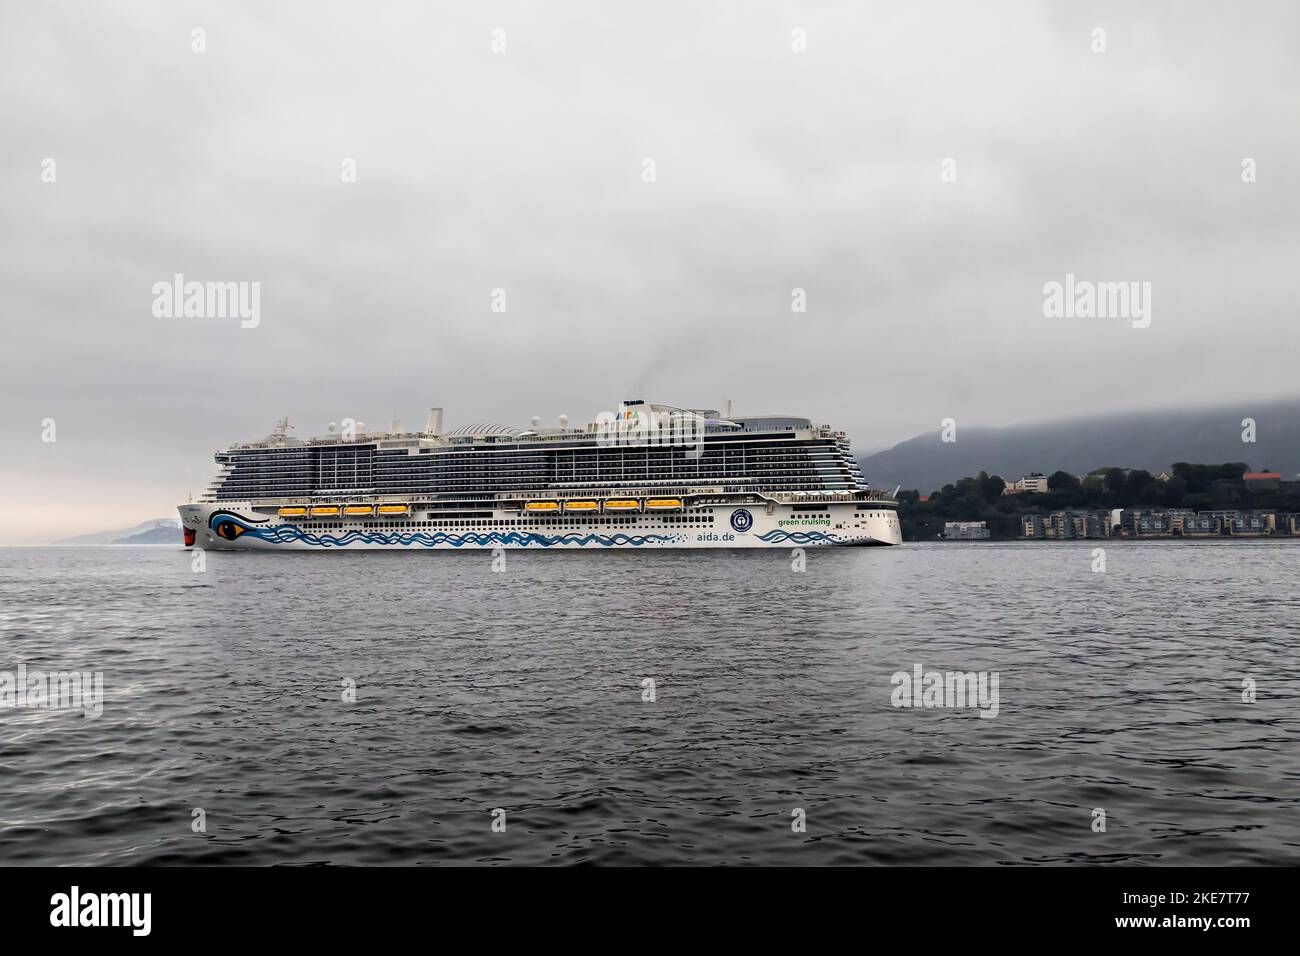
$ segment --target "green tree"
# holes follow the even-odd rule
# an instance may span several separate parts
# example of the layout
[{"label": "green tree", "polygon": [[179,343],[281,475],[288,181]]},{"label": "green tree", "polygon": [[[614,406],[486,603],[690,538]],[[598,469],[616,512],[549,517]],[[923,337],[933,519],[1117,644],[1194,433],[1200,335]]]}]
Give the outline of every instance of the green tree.
[{"label": "green tree", "polygon": [[1150,472],[1140,469],[1134,469],[1129,472],[1125,479],[1122,492],[1123,501],[1126,506],[1142,502],[1149,502],[1154,503],[1157,495],[1155,479]]},{"label": "green tree", "polygon": [[1168,507],[1181,507],[1187,492],[1187,483],[1183,478],[1175,476],[1162,484],[1163,503]]},{"label": "green tree", "polygon": [[1076,477],[1069,473],[1059,469],[1048,477],[1048,486],[1050,490],[1056,491],[1065,490],[1067,491],[1076,489],[1080,487],[1080,482]]},{"label": "green tree", "polygon": [[995,475],[991,476],[982,471],[979,477],[983,497],[990,502],[996,501],[1003,496],[1006,485],[1005,481],[999,476]]}]

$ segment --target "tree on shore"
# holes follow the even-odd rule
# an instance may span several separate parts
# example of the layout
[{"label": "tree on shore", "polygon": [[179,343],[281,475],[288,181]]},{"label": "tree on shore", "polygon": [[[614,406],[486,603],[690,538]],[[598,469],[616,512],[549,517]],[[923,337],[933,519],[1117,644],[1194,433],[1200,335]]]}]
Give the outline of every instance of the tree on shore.
[{"label": "tree on shore", "polygon": [[916,490],[900,491],[898,497],[904,536],[907,540],[932,539],[940,534],[946,521],[986,521],[993,538],[1017,538],[1024,514],[1046,515],[1058,510],[1107,511],[1115,508],[1156,510],[1179,507],[1195,510],[1250,508],[1300,513],[1300,482],[1283,482],[1281,488],[1249,490],[1241,478],[1250,466],[1234,462],[1217,465],[1205,465],[1180,462],[1172,466],[1173,476],[1162,482],[1143,469],[1103,468],[1090,473],[1083,481],[1064,471],[1056,471],[1048,477],[1048,492],[1004,495],[1005,481],[984,471],[945,485],[923,503]]}]

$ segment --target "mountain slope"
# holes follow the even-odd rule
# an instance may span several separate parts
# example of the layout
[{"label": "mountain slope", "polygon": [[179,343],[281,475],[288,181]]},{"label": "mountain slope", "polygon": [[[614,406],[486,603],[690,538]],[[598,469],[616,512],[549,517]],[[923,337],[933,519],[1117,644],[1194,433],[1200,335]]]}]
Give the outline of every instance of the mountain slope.
[{"label": "mountain slope", "polygon": [[[1135,413],[994,428],[963,427],[958,420],[956,442],[942,443],[939,430],[904,441],[893,448],[860,459],[865,474],[874,486],[891,488],[897,484],[926,494],[948,483],[983,470],[1011,480],[1034,471],[1048,474],[1059,469],[1078,475],[1103,466],[1142,468],[1158,473],[1178,460],[1199,463],[1245,462],[1258,470],[1269,468],[1293,479],[1300,471],[1300,404],[1300,400],[1233,405],[1216,408]],[[1253,418],[1256,425],[1255,443],[1242,442],[1242,419]]]},{"label": "mountain slope", "polygon": [[180,546],[183,539],[179,529],[174,525],[167,524],[154,527],[142,532],[113,540],[110,544],[117,545],[165,545]]},{"label": "mountain slope", "polygon": [[147,520],[129,528],[117,529],[85,534],[58,540],[52,543],[56,545],[76,545],[117,543],[119,539],[127,538],[161,527],[167,527],[175,534],[179,534],[179,518],[163,518]]}]

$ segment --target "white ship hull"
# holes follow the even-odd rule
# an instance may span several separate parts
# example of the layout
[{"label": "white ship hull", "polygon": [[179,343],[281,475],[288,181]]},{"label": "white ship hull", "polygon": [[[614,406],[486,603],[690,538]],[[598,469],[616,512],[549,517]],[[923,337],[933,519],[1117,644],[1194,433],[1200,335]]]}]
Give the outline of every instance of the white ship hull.
[{"label": "white ship hull", "polygon": [[504,509],[480,520],[436,521],[416,504],[407,518],[300,520],[278,517],[277,509],[260,502],[226,502],[181,505],[178,509],[188,545],[210,550],[492,550],[496,548],[540,550],[690,548],[784,548],[887,545],[901,544],[901,532],[895,502],[856,500],[823,504],[813,514],[807,506],[768,502],[721,505],[662,514],[555,516],[531,517]]}]

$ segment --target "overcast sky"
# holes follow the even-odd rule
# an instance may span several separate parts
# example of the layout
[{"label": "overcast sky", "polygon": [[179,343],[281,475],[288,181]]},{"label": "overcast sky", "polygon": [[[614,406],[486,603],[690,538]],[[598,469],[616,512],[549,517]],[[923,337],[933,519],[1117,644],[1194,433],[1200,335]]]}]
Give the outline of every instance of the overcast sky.
[{"label": "overcast sky", "polygon": [[[214,448],[263,435],[286,413],[305,437],[344,417],[421,425],[429,405],[446,406],[446,423],[585,420],[629,397],[754,413],[801,414],[848,429],[859,451],[874,451],[953,419],[970,424],[1003,424],[1103,411],[1294,395],[1300,328],[1295,289],[1300,211],[1300,16],[1294,3],[716,3],[11,3],[0,4],[0,388],[0,542],[34,543],[163,516],[209,482]],[[1043,286],[1070,273],[1087,280],[1151,282],[1150,328],[1119,318],[1045,318]],[[189,281],[260,282],[260,320],[155,317],[153,286],[179,272]],[[793,289],[806,290],[807,312],[791,312]],[[506,312],[492,312],[493,289],[505,289]],[[1257,182],[1243,182],[1243,159],[1254,159]],[[55,419],[55,442],[42,441],[42,420]]]}]

